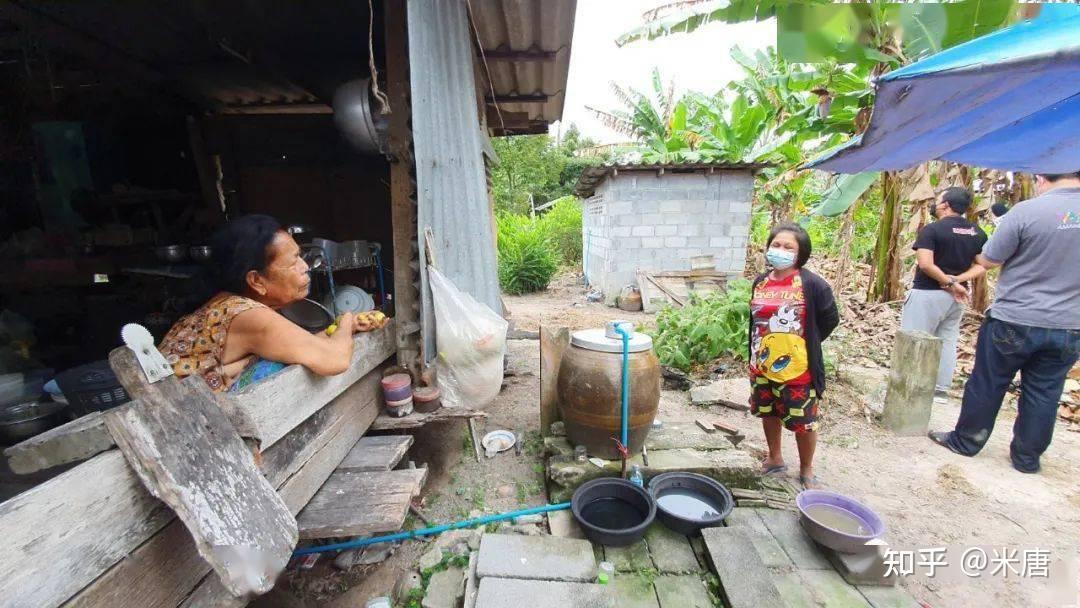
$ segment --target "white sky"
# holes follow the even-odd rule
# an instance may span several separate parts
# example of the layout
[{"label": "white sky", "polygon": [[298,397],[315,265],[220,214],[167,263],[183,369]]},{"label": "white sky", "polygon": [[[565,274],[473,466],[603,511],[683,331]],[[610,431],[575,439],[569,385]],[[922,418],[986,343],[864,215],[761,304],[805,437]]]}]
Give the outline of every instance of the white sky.
[{"label": "white sky", "polygon": [[[642,12],[666,3],[671,0],[578,0],[563,118],[563,124],[576,123],[583,133],[603,143],[625,141],[623,137],[608,129],[586,110],[587,105],[607,110],[619,107],[608,83],[612,81],[646,92],[651,91],[651,73],[654,66],[658,68],[665,85],[673,79],[677,91],[693,90],[713,93],[741,75],[740,69],[729,56],[729,48],[737,45],[748,51],[775,44],[775,25],[773,21],[732,25],[716,23],[705,26],[690,34],[679,34],[651,41],[639,41],[620,48],[613,42],[619,35],[640,25]],[[550,129],[553,136],[561,126],[557,123]]]}]

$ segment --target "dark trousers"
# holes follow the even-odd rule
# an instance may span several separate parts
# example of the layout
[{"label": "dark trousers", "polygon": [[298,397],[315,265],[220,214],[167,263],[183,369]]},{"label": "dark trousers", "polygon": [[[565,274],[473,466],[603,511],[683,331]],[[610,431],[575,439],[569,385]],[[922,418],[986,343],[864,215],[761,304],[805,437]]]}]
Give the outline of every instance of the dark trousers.
[{"label": "dark trousers", "polygon": [[1059,399],[1068,373],[1080,355],[1080,330],[1052,329],[1013,324],[993,318],[990,312],[979,331],[973,372],[965,387],[961,412],[949,442],[956,451],[969,456],[977,455],[990,437],[1007,388],[1017,371],[1021,371],[1021,392],[1010,451],[1013,467],[1023,472],[1038,472],[1040,457],[1050,444],[1057,415]]}]

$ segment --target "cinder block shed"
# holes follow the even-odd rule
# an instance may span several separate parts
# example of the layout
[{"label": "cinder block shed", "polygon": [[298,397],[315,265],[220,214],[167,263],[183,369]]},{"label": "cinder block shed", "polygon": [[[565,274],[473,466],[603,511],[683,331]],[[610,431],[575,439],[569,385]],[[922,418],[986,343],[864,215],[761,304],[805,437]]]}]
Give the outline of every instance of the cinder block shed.
[{"label": "cinder block shed", "polygon": [[742,273],[750,227],[754,173],[762,164],[672,164],[667,165],[612,165],[585,169],[576,187],[576,194],[584,199],[583,230],[583,259],[584,273],[589,284],[603,291],[606,303],[613,304],[623,286],[637,284],[636,272],[691,271],[691,257],[713,255],[716,270],[734,279]]}]

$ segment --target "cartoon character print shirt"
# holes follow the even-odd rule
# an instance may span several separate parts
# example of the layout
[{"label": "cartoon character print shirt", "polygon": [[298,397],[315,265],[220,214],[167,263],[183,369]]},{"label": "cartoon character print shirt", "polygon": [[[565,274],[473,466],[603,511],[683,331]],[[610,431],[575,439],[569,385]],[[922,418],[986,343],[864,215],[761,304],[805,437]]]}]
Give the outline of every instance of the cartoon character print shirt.
[{"label": "cartoon character print shirt", "polygon": [[751,348],[752,357],[750,365],[752,375],[765,377],[771,381],[782,384],[797,385],[811,383],[804,332],[806,313],[802,281],[798,272],[779,281],[767,278],[758,284],[752,296],[751,309],[754,324],[753,341]]}]

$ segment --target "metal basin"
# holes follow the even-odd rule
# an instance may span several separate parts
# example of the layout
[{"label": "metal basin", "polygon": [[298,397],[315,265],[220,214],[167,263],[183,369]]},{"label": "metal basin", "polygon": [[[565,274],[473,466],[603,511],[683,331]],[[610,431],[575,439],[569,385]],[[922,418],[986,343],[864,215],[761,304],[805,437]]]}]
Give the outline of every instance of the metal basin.
[{"label": "metal basin", "polygon": [[56,402],[45,402],[30,401],[6,406],[0,410],[0,443],[7,445],[12,445],[28,439],[62,424],[67,404]]}]

